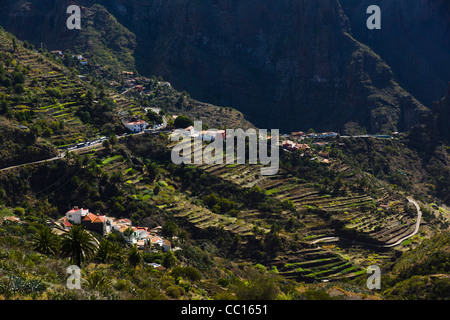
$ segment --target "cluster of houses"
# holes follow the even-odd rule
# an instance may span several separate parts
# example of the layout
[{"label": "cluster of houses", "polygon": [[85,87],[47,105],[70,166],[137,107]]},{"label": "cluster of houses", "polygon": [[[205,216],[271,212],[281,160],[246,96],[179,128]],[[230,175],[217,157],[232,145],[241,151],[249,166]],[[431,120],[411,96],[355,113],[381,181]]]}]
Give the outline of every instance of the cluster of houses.
[{"label": "cluster of houses", "polygon": [[[150,79],[149,78],[136,76],[135,77],[134,72],[130,71],[123,71],[122,70],[121,75],[125,77],[125,87],[128,89],[123,92],[126,93],[132,92],[132,90],[133,90],[137,92],[144,92],[145,88],[142,84],[149,83]],[[158,85],[162,87],[171,87],[171,82],[166,82],[160,81],[159,80]],[[118,85],[119,84],[116,82],[110,84],[114,86]]]},{"label": "cluster of houses", "polygon": [[[329,153],[325,150],[325,146],[328,144],[327,139],[330,138],[335,138],[339,135],[334,132],[312,133],[305,134],[304,132],[291,132],[291,134],[282,136],[284,140],[282,142],[282,146],[284,150],[293,152],[298,151],[304,151],[304,154],[311,156],[311,161],[318,161],[326,164],[330,164]],[[307,138],[312,139],[310,145],[300,142]],[[311,149],[311,145],[319,148],[319,151],[317,153]]]},{"label": "cluster of houses", "polygon": [[89,209],[75,207],[67,212],[66,212],[65,216],[59,219],[58,222],[60,226],[64,231],[68,231],[75,225],[82,225],[86,229],[100,234],[105,236],[112,232],[116,231],[123,236],[126,242],[132,245],[136,245],[139,249],[143,249],[147,247],[157,248],[161,248],[163,252],[171,251],[171,242],[163,238],[160,234],[161,230],[160,226],[152,229],[145,227],[139,227],[133,226],[131,220],[127,219],[117,219],[112,217],[108,217],[104,215],[96,215],[89,211]]},{"label": "cluster of houses", "polygon": [[310,149],[310,146],[307,144],[301,144],[297,142],[295,142],[291,140],[284,140],[282,143],[282,147],[285,149],[290,151],[305,150],[305,151]]},{"label": "cluster of houses", "polygon": [[[72,55],[72,58],[76,58],[79,62],[81,66],[82,65],[84,66],[88,64],[88,60],[84,57],[81,55]],[[54,50],[49,53],[53,54],[58,59],[63,59],[64,57],[64,55],[62,51],[60,50]]]},{"label": "cluster of houses", "polygon": [[[149,79],[144,77],[134,76],[134,73],[130,71],[123,71],[122,70],[121,75],[125,77],[124,81],[125,85],[125,89],[127,89],[121,94],[126,94],[134,91],[135,92],[140,92],[140,93],[144,92],[145,88],[143,84],[147,83],[151,80]],[[114,82],[109,83],[113,86],[116,86],[120,84],[114,81]]]}]

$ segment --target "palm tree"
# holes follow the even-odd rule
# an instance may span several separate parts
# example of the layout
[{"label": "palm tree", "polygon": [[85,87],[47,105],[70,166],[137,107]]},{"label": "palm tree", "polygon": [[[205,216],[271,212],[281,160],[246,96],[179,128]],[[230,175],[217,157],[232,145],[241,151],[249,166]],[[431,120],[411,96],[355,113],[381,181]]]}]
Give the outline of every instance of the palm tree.
[{"label": "palm tree", "polygon": [[125,257],[124,249],[120,244],[116,242],[112,242],[110,248],[110,249],[112,253],[110,256],[110,260],[114,262],[117,262],[121,263],[124,261]]},{"label": "palm tree", "polygon": [[93,290],[101,291],[105,291],[106,290],[110,287],[111,283],[111,282],[108,277],[104,273],[96,271],[97,272],[90,273],[87,277],[85,281],[89,288]]},{"label": "palm tree", "polygon": [[102,263],[115,261],[116,262],[122,262],[124,257],[122,256],[124,255],[122,247],[117,243],[116,242],[112,242],[106,239],[102,239],[97,249],[96,256],[96,258],[102,262]]},{"label": "palm tree", "polygon": [[130,250],[129,254],[128,255],[128,261],[134,268],[142,263],[143,259],[143,258],[141,254],[136,246],[133,246]]},{"label": "palm tree", "polygon": [[105,239],[102,239],[97,249],[96,256],[96,258],[100,260],[103,264],[104,263],[110,259],[112,253],[111,249],[112,247],[112,243],[109,241]]},{"label": "palm tree", "polygon": [[48,255],[55,255],[58,251],[60,243],[59,237],[54,233],[53,233],[51,229],[47,227],[41,229],[31,237],[31,245],[33,249],[43,254]]},{"label": "palm tree", "polygon": [[134,231],[133,228],[129,227],[124,230],[123,235],[127,241],[130,241],[131,242]]},{"label": "palm tree", "polygon": [[62,246],[62,251],[64,255],[71,257],[71,263],[75,262],[78,267],[81,267],[82,262],[93,257],[95,253],[97,248],[97,244],[93,236],[89,233],[80,225],[74,225],[72,229],[63,235]]}]

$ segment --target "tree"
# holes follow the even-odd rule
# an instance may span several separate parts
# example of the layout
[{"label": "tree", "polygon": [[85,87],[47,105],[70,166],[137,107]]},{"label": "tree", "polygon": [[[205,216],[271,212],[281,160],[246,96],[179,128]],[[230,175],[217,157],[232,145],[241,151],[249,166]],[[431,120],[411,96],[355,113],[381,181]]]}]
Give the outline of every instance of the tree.
[{"label": "tree", "polygon": [[133,246],[130,250],[128,256],[128,261],[132,267],[133,265],[134,269],[135,267],[141,265],[143,260],[142,254],[141,254],[136,246]]},{"label": "tree", "polygon": [[149,182],[153,182],[155,180],[159,173],[159,168],[157,164],[155,163],[151,163],[147,165],[146,164],[145,170],[146,168],[147,178],[151,181]]},{"label": "tree", "polygon": [[108,140],[111,145],[112,146],[116,145],[118,141],[118,140],[115,134],[112,134],[110,135]]},{"label": "tree", "polygon": [[110,261],[116,261],[121,262],[123,259],[123,252],[121,247],[116,243],[114,243],[106,239],[102,239],[97,249],[96,256],[96,258],[100,260],[103,263]]},{"label": "tree", "polygon": [[124,230],[123,235],[128,241],[131,241],[131,238],[134,232],[133,228],[129,227],[128,228]]},{"label": "tree", "polygon": [[186,116],[184,115],[180,115],[175,119],[174,124],[176,128],[186,128],[194,125],[194,122]]},{"label": "tree", "polygon": [[102,142],[102,146],[106,149],[109,150],[111,146],[109,140],[105,140]]},{"label": "tree", "polygon": [[81,267],[82,262],[93,257],[96,251],[97,247],[95,240],[91,234],[84,230],[83,226],[79,225],[74,225],[72,229],[63,235],[62,244],[61,248],[62,252],[65,256],[70,256],[71,260],[70,259],[71,263],[75,263],[77,266]]},{"label": "tree", "polygon": [[85,98],[88,105],[92,105],[94,100],[94,93],[90,90],[88,90],[88,91]]},{"label": "tree", "polygon": [[245,300],[274,300],[281,291],[279,285],[279,281],[276,275],[262,272],[253,268],[249,268],[245,270],[247,278],[245,282],[240,280],[234,282],[231,287],[231,290],[235,292],[238,299]]},{"label": "tree", "polygon": [[170,238],[171,238],[174,236],[178,229],[178,228],[177,224],[172,220],[170,219],[166,221],[161,231],[163,236]]},{"label": "tree", "polygon": [[196,269],[192,267],[185,267],[177,266],[172,269],[171,274],[174,279],[184,278],[193,281],[198,281],[202,278],[200,272]]},{"label": "tree", "polygon": [[336,179],[334,183],[333,184],[333,191],[336,192],[340,190],[343,186],[343,184],[344,184],[341,176],[339,175]]},{"label": "tree", "polygon": [[25,90],[24,86],[22,84],[18,83],[16,85],[15,83],[14,89],[15,93],[19,94],[23,94]]},{"label": "tree", "polygon": [[32,236],[31,241],[31,245],[33,249],[43,254],[48,255],[55,255],[58,251],[60,242],[58,236],[54,233],[47,227],[43,227],[45,228],[40,229],[36,234]]},{"label": "tree", "polygon": [[166,268],[170,268],[174,266],[175,266],[176,262],[176,258],[172,251],[170,251],[166,253],[163,260],[163,266]]}]

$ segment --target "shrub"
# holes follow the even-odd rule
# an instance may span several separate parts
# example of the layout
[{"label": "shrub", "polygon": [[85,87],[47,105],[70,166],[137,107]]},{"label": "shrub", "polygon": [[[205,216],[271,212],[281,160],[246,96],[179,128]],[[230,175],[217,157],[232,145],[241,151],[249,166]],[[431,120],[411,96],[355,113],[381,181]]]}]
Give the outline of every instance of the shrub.
[{"label": "shrub", "polygon": [[193,121],[184,115],[180,115],[175,119],[174,124],[176,128],[186,128],[193,125],[194,124]]},{"label": "shrub", "polygon": [[200,272],[196,269],[192,267],[182,267],[178,266],[180,267],[174,267],[171,272],[172,276],[176,278],[180,277],[188,279],[192,281],[197,281],[201,279],[202,278]]},{"label": "shrub", "polygon": [[175,299],[177,299],[181,297],[182,293],[179,287],[172,285],[173,286],[169,286],[166,290],[166,293],[171,297]]}]

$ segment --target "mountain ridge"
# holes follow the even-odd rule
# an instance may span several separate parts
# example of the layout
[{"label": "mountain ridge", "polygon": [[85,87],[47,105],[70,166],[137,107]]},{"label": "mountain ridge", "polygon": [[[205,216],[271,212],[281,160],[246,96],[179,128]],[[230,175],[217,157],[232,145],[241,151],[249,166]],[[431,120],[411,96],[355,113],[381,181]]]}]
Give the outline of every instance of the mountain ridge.
[{"label": "mountain ridge", "polygon": [[[139,73],[161,75],[179,89],[188,91],[194,98],[218,105],[234,107],[242,112],[259,127],[278,128],[286,131],[307,130],[312,127],[318,130],[332,130],[344,132],[374,132],[404,131],[421,122],[430,111],[398,84],[394,73],[382,58],[352,35],[351,23],[338,0],[315,2],[287,0],[275,3],[256,1],[241,2],[228,0],[199,2],[170,0],[122,1],[108,0],[100,2],[123,26],[137,38],[133,55]],[[60,7],[69,2],[59,2],[57,11],[49,2],[40,4],[32,15],[22,14],[17,17],[20,8],[15,11],[8,10],[13,0],[3,6],[4,26],[9,31],[22,31],[21,37],[28,37],[23,27],[24,21],[32,22],[35,16],[42,16],[43,7],[47,7],[46,12],[62,12]],[[99,2],[91,0],[86,0],[79,3],[89,8]],[[49,34],[66,34],[55,25]],[[67,15],[61,14],[58,24],[62,23]]]}]

